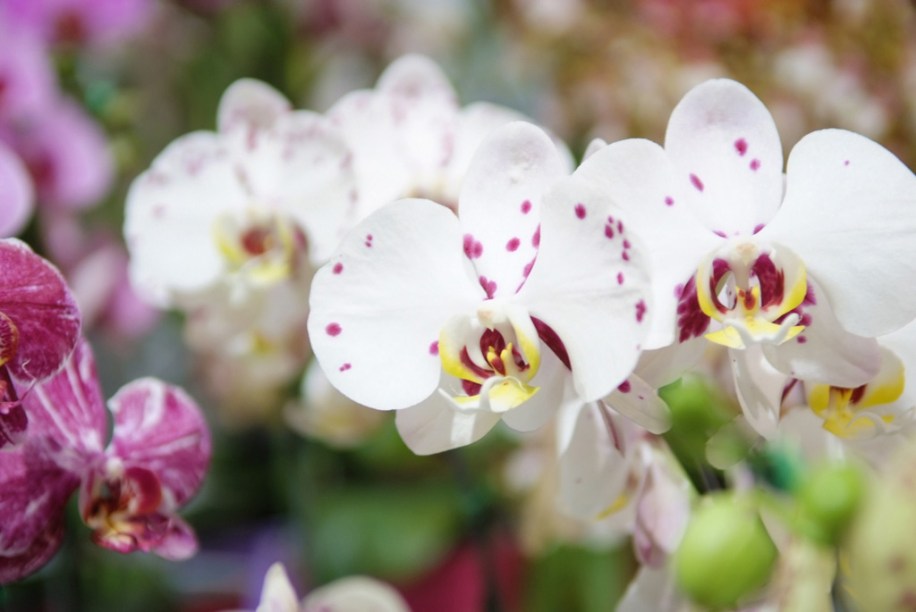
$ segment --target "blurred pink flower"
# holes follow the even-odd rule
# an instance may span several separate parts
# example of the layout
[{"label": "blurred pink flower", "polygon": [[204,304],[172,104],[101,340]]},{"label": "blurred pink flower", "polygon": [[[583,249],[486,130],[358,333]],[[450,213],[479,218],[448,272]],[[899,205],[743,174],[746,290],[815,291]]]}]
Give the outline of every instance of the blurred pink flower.
[{"label": "blurred pink flower", "polygon": [[12,19],[4,19],[3,4],[4,0],[0,0],[0,120],[14,119],[27,113],[34,113],[48,106],[56,94],[56,79],[44,46],[37,38],[21,28]]},{"label": "blurred pink flower", "polygon": [[33,187],[26,168],[16,154],[0,142],[0,185],[4,186],[0,194],[0,237],[14,236],[20,232],[31,216],[34,203],[34,194]]},{"label": "blurred pink flower", "polygon": [[49,206],[65,209],[83,209],[97,204],[110,187],[114,172],[113,163],[104,133],[78,105],[70,100],[60,99],[50,108],[40,114],[31,115],[28,121],[19,122],[11,132],[12,146],[19,154],[31,173],[39,201]]},{"label": "blurred pink flower", "polygon": [[0,482],[5,493],[0,503],[3,526],[0,530],[0,584],[17,580],[41,567],[54,555],[62,540],[64,508],[70,495],[79,488],[79,509],[84,522],[93,530],[92,539],[96,544],[123,553],[140,550],[176,560],[194,555],[198,543],[191,527],[175,514],[197,491],[206,473],[210,456],[210,436],[197,404],[180,389],[151,378],[136,380],[123,387],[108,403],[115,424],[109,445],[103,444],[108,432],[107,417],[89,343],[81,342],[63,369],[53,378],[34,387],[24,400],[33,421],[24,446],[0,455]]},{"label": "blurred pink flower", "polygon": [[79,44],[104,44],[122,40],[138,32],[148,21],[153,8],[152,0],[0,0],[0,9],[4,9],[11,22],[31,30],[50,43]]}]

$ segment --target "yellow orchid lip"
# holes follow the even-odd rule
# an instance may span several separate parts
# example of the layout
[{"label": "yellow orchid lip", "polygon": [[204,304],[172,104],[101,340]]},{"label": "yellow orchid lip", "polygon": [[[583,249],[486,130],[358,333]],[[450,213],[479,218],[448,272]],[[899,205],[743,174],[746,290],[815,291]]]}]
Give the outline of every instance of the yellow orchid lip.
[{"label": "yellow orchid lip", "polygon": [[903,394],[905,387],[905,371],[902,361],[888,349],[882,349],[882,359],[881,368],[876,376],[869,382],[856,388],[837,387],[824,384],[806,384],[807,402],[812,411],[824,420],[823,428],[841,438],[850,439],[872,436],[894,423],[896,419],[892,406]]},{"label": "yellow orchid lip", "polygon": [[505,412],[528,401],[540,389],[529,384],[540,367],[540,343],[537,331],[531,318],[523,308],[497,300],[486,300],[473,317],[457,317],[444,326],[440,333],[438,349],[443,371],[459,379],[465,395],[449,395],[456,407],[462,409],[483,409],[494,412]]},{"label": "yellow orchid lip", "polygon": [[304,235],[295,223],[280,215],[267,215],[250,213],[247,219],[242,220],[235,216],[224,215],[215,220],[212,230],[214,242],[231,273],[242,274],[257,284],[268,285],[283,281],[292,275],[295,267],[296,256],[304,247]]},{"label": "yellow orchid lip", "polygon": [[[702,334],[710,341],[730,348],[741,349],[755,343],[782,344],[794,338],[805,341],[800,335],[804,330],[803,316],[797,310],[809,294],[806,270],[800,259],[786,249],[767,248],[749,240],[727,245],[700,265],[693,279],[696,305],[703,315],[722,324],[722,328]],[[688,318],[682,316],[680,323]],[[692,297],[693,292],[684,292]]]}]

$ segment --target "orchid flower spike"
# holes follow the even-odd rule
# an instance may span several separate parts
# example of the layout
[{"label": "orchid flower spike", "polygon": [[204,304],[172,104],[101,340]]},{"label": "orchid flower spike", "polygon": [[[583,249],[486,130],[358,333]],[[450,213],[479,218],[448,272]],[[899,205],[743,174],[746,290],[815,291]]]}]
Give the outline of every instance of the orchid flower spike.
[{"label": "orchid flower spike", "polygon": [[564,163],[550,137],[533,125],[517,122],[497,130],[477,151],[461,190],[457,214],[429,200],[413,199],[397,201],[371,215],[345,238],[339,252],[314,277],[310,302],[309,333],[315,355],[332,384],[353,400],[375,409],[397,409],[397,425],[407,445],[422,455],[465,445],[477,440],[502,419],[515,429],[536,429],[554,414],[567,387],[587,401],[602,398],[622,383],[634,367],[649,323],[648,284],[640,253],[620,218],[609,217],[605,209],[559,192],[544,195],[564,173]]},{"label": "orchid flower spike", "polygon": [[916,240],[916,176],[892,154],[863,136],[841,130],[822,130],[806,136],[793,149],[784,175],[782,149],[773,119],[759,99],[738,82],[722,79],[706,81],[689,92],[671,113],[664,148],[646,140],[621,140],[592,153],[569,181],[567,190],[599,192],[625,212],[633,230],[645,241],[651,267],[656,314],[646,348],[659,348],[700,338],[729,348],[741,403],[751,423],[772,433],[783,382],[788,377],[848,388],[859,387],[876,375],[881,361],[876,336],[898,329],[916,316]]},{"label": "orchid flower spike", "polygon": [[183,559],[195,553],[198,545],[192,529],[176,512],[199,490],[210,459],[210,437],[203,416],[193,400],[180,389],[151,378],[139,379],[123,387],[107,404],[114,422],[110,443],[106,444],[108,420],[90,346],[83,340],[58,374],[33,388],[23,401],[32,420],[28,436],[22,447],[0,454],[0,482],[4,491],[0,504],[3,525],[0,529],[0,583],[15,581],[40,568],[55,554],[62,540],[64,509],[71,494],[79,489],[79,511],[96,544],[123,553],[141,550],[169,559]]}]

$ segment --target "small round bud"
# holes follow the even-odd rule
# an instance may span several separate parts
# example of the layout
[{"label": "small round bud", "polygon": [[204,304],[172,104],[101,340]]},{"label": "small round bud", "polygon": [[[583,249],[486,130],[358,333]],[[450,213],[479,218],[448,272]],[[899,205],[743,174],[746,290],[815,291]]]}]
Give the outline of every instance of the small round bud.
[{"label": "small round bud", "polygon": [[801,528],[817,542],[829,545],[836,544],[845,531],[860,505],[864,492],[864,484],[861,472],[854,466],[847,464],[826,464],[813,469],[802,482],[797,492],[797,498]]},{"label": "small round bud", "polygon": [[749,501],[730,494],[714,494],[704,499],[694,513],[674,558],[674,569],[677,583],[684,593],[697,603],[715,609],[734,607],[741,600],[767,584],[773,572],[778,552],[756,510]]}]

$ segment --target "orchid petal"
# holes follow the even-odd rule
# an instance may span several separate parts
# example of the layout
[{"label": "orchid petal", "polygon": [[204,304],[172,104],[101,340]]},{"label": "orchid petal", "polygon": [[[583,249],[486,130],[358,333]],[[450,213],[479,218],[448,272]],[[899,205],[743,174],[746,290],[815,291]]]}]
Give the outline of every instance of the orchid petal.
[{"label": "orchid petal", "polygon": [[688,604],[676,584],[675,577],[669,566],[656,567],[642,566],[629,585],[616,609],[617,612],[644,612],[650,610],[664,610],[674,612],[681,612],[690,609]]},{"label": "orchid petal", "polygon": [[629,501],[624,495],[629,469],[623,450],[618,418],[610,413],[602,414],[603,407],[594,402],[584,404],[577,398],[572,398],[561,405],[559,417],[561,423],[559,469],[559,501],[564,511],[572,516],[586,520],[592,520],[606,512],[612,512]]},{"label": "orchid petal", "polygon": [[773,223],[760,233],[771,240],[789,245],[803,260],[810,276],[820,284],[839,322],[851,333],[872,337],[893,331],[916,317],[916,285],[911,281],[916,275],[916,242],[912,238],[916,230],[916,176],[890,152],[865,137],[841,130],[822,130],[808,135],[797,144],[790,155],[787,168],[785,201]]},{"label": "orchid petal", "polygon": [[691,491],[690,485],[682,473],[675,475],[660,462],[665,461],[659,457],[650,464],[644,489],[637,505],[635,542],[637,556],[644,564],[657,567],[663,563],[674,552],[682,537],[690,517]]},{"label": "orchid petal", "polygon": [[403,200],[385,207],[354,229],[342,243],[340,252],[314,276],[312,286],[308,331],[316,357],[333,385],[356,402],[378,409],[397,409],[417,404],[432,393],[438,385],[441,367],[437,342],[442,328],[454,315],[470,313],[483,297],[481,288],[469,277],[463,252],[461,231],[457,220],[449,210],[427,200]]},{"label": "orchid petal", "polygon": [[0,291],[0,312],[7,317],[17,329],[19,342],[17,351],[8,364],[13,375],[21,381],[44,378],[56,371],[75,346],[80,328],[80,315],[74,299],[60,273],[51,264],[32,252],[28,246],[15,239],[0,240],[0,275],[4,279]]},{"label": "orchid petal", "polygon": [[631,374],[618,388],[603,400],[613,409],[650,432],[656,434],[661,434],[669,430],[671,426],[671,415],[668,406],[658,395],[657,390],[648,384],[637,375]]},{"label": "orchid petal", "polygon": [[[457,408],[453,400],[443,392],[436,392],[419,404],[398,411],[395,418],[398,431],[406,445],[417,455],[429,455],[468,445],[480,439],[500,421],[500,414],[482,409],[468,409],[464,410]],[[452,383],[457,387],[458,379],[452,379]]]},{"label": "orchid petal", "polygon": [[389,109],[397,137],[397,146],[410,171],[415,193],[430,194],[438,192],[442,175],[450,160],[453,151],[458,108],[456,95],[450,83],[437,64],[428,58],[418,55],[406,55],[393,62],[379,78],[376,90]]},{"label": "orchid petal", "polygon": [[255,612],[299,612],[299,599],[295,592],[284,567],[280,562],[272,564],[265,575],[259,602]]},{"label": "orchid petal", "polygon": [[776,435],[782,394],[788,376],[774,369],[764,356],[762,346],[753,345],[743,350],[729,350],[733,376],[739,401],[747,421],[759,434],[768,439],[772,439]]},{"label": "orchid petal", "polygon": [[361,576],[350,576],[335,581],[314,590],[302,601],[301,612],[322,612],[331,610],[350,611],[395,612],[410,612],[409,608],[400,595],[393,587],[372,578]]},{"label": "orchid petal", "polygon": [[[643,241],[647,262],[651,266],[653,315],[649,334],[643,348],[652,349],[670,345],[677,339],[676,330],[678,304],[685,285],[690,282],[703,257],[721,243],[721,239],[700,224],[686,201],[685,190],[677,185],[675,169],[664,150],[654,143],[644,140],[625,140],[600,148],[588,157],[570,178],[557,187],[557,192],[569,190],[580,194],[580,198],[600,202],[613,215],[613,209],[620,210],[629,229]],[[616,230],[611,223],[610,232]]]},{"label": "orchid petal", "polygon": [[191,527],[180,517],[176,515],[165,515],[168,521],[166,532],[150,551],[158,556],[171,561],[178,561],[187,559],[195,555],[199,547],[196,535]]},{"label": "orchid petal", "polygon": [[657,389],[674,382],[686,372],[699,363],[710,344],[705,338],[699,337],[658,349],[643,351],[634,372],[638,376],[652,388]]},{"label": "orchid petal", "polygon": [[200,410],[191,398],[180,389],[151,378],[135,380],[121,388],[111,399],[108,404],[114,418],[114,426],[111,444],[106,454],[120,458],[129,465],[141,466],[157,476],[169,503],[165,505],[169,509],[182,505],[197,492],[205,475],[210,457],[210,434]]},{"label": "orchid petal", "polygon": [[811,319],[800,335],[779,345],[763,345],[763,351],[770,363],[778,370],[791,377],[808,382],[816,382],[841,387],[854,388],[866,383],[877,374],[881,361],[879,346],[876,340],[851,334],[844,330],[836,320],[830,304],[825,304],[825,297],[818,284],[813,291],[818,303],[804,305],[805,320]]},{"label": "orchid petal", "polygon": [[81,340],[70,357],[58,373],[27,391],[22,402],[30,417],[29,444],[61,468],[79,477],[102,456],[108,432],[107,414],[105,409],[93,354],[87,341]]},{"label": "orchid petal", "polygon": [[542,196],[564,173],[564,168],[555,146],[546,133],[530,124],[515,122],[498,129],[479,148],[472,161],[462,187],[459,202],[459,215],[465,235],[465,253],[472,261],[482,283],[490,283],[489,295],[506,296],[514,294],[525,281],[538,250],[540,212]]},{"label": "orchid petal", "polygon": [[298,222],[299,226],[307,233],[310,258],[314,264],[324,263],[338,245],[346,228],[352,221],[355,183],[352,170],[352,154],[341,133],[325,118],[315,113],[300,111],[285,114],[275,119],[272,130],[262,135],[248,150],[245,167],[237,170],[257,202],[271,210],[282,212]]},{"label": "orchid petal", "polygon": [[446,203],[458,201],[460,190],[477,149],[491,134],[501,127],[511,122],[528,120],[525,116],[512,109],[484,102],[478,102],[463,108],[458,115],[454,130],[454,138],[440,191]]},{"label": "orchid petal", "polygon": [[236,81],[227,88],[220,101],[217,113],[217,123],[219,132],[226,133],[243,128],[249,135],[253,131],[269,129],[276,120],[292,109],[288,100],[271,86],[256,79],[244,78]]},{"label": "orchid petal", "polygon": [[607,231],[612,222],[607,218],[607,210],[574,190],[556,189],[545,200],[541,212],[542,229],[538,255],[530,275],[518,295],[518,301],[526,305],[531,315],[549,326],[561,340],[568,355],[576,390],[584,401],[592,401],[604,396],[622,382],[635,366],[653,315],[649,293],[650,289],[642,251],[618,217],[613,219],[613,233]]},{"label": "orchid petal", "polygon": [[0,237],[6,237],[18,234],[23,228],[32,215],[34,204],[34,190],[31,180],[25,167],[16,155],[0,142],[0,185],[4,186],[0,194]]},{"label": "orchid petal", "polygon": [[782,200],[783,188],[782,170],[783,166],[782,148],[774,121],[762,102],[745,86],[727,79],[708,80],[688,92],[673,111],[668,124],[665,141],[665,148],[677,170],[679,185],[687,199],[687,203],[701,221],[711,230],[729,235],[751,235],[759,225],[765,224],[774,216]]},{"label": "orchid petal", "polygon": [[3,528],[0,532],[0,584],[6,584],[20,579],[36,571],[50,560],[58,550],[62,541],[64,512],[67,500],[78,485],[78,479],[50,464],[38,464],[27,458],[24,448],[0,453],[0,486],[4,492],[0,499],[0,516],[3,522]]},{"label": "orchid petal", "polygon": [[135,180],[128,194],[126,207],[125,236],[131,252],[130,271],[132,282],[147,298],[162,306],[168,306],[179,295],[202,291],[213,285],[224,270],[225,262],[212,236],[217,218],[227,212],[242,212],[248,204],[250,195],[241,182],[224,140],[215,133],[196,132],[185,136],[174,142],[159,155],[150,169]]},{"label": "orchid petal", "polygon": [[411,194],[412,174],[402,151],[392,144],[398,142],[398,134],[388,105],[374,91],[360,90],[348,94],[339,100],[326,114],[336,128],[340,130],[353,152],[353,169],[359,188],[357,207],[353,215],[359,221],[383,205]]}]

